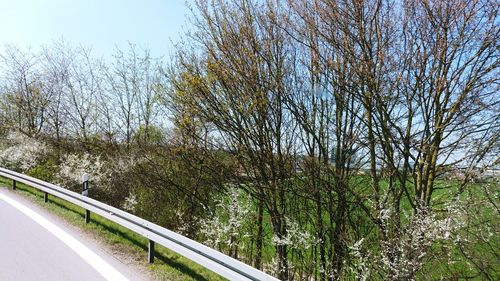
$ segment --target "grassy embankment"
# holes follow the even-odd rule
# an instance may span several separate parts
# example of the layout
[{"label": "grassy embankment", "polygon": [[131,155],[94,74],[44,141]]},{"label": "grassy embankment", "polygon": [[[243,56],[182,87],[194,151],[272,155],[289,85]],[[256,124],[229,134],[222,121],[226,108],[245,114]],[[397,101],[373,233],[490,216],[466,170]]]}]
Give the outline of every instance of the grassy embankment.
[{"label": "grassy embankment", "polygon": [[[87,225],[84,220],[84,209],[75,205],[58,198],[49,195],[49,203],[44,203],[43,196],[43,192],[21,183],[17,183],[17,192],[38,205],[42,206],[71,224],[76,226],[89,233],[95,237],[99,237],[112,248],[124,251],[139,262],[148,266],[154,276],[161,280],[223,280],[223,278],[187,259],[182,257],[159,245],[155,245],[155,262],[151,265],[147,265],[147,249],[148,241],[147,239],[117,224],[95,214],[91,214],[91,222]],[[7,186],[11,186],[11,181],[7,179],[0,177],[0,185]]]}]

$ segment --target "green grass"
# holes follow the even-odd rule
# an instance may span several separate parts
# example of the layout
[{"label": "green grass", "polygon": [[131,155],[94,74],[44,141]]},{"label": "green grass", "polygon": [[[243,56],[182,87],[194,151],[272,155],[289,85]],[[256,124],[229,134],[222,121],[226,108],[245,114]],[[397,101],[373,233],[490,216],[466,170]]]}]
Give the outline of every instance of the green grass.
[{"label": "green grass", "polygon": [[[85,210],[82,208],[63,200],[49,195],[49,203],[44,203],[43,196],[43,192],[18,182],[16,192],[26,197],[35,203],[47,209],[72,224],[91,234],[96,237],[100,237],[105,243],[126,252],[126,253],[136,259],[143,259],[139,263],[147,264],[147,254],[148,240],[141,236],[117,224],[95,214],[91,214],[91,222],[86,224],[84,218]],[[147,265],[155,277],[161,280],[224,280],[222,277],[187,259],[157,244],[155,247],[155,261],[152,265]],[[11,180],[0,177],[0,185],[11,186]]]}]

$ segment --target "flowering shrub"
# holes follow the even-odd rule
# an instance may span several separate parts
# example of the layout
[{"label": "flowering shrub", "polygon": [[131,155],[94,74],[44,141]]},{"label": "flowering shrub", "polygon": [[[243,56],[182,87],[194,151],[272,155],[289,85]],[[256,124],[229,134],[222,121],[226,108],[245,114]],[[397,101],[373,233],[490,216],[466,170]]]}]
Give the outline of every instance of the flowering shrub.
[{"label": "flowering shrub", "polygon": [[278,261],[274,256],[269,263],[264,263],[263,268],[263,270],[264,272],[273,276],[277,276],[279,273],[278,269],[279,267]]},{"label": "flowering shrub", "polygon": [[[296,258],[288,260],[288,267],[290,270],[297,269],[303,273],[305,268],[310,268],[314,266],[314,262],[304,259],[304,253],[307,253],[310,249],[315,247],[320,241],[316,236],[296,221],[288,217],[285,217],[287,228],[286,236],[279,238],[275,233],[272,238],[272,242],[274,246],[286,245],[289,253]],[[270,274],[277,276],[279,275],[278,268],[279,268],[277,259],[273,259],[270,265],[265,266]]]},{"label": "flowering shrub", "polygon": [[277,235],[273,235],[272,241],[274,245],[288,245],[290,249],[294,250],[303,251],[307,250],[315,246],[318,242],[314,235],[309,232],[303,228],[296,222],[287,217],[286,218],[286,222],[288,227],[287,231],[286,236],[280,239]]},{"label": "flowering shrub", "polygon": [[137,196],[130,189],[129,179],[127,181],[128,173],[135,163],[133,158],[115,156],[106,160],[103,156],[85,153],[81,154],[70,154],[63,156],[60,162],[59,169],[55,176],[55,180],[57,184],[75,191],[80,191],[82,182],[82,175],[89,174],[90,190],[90,197],[112,205],[116,207],[121,207],[128,211],[135,211],[135,207],[140,202]]},{"label": "flowering shrub", "polygon": [[386,241],[382,243],[381,261],[386,269],[388,269],[393,280],[399,280],[404,279],[409,280],[413,280],[418,272],[424,264],[424,259],[428,253],[432,245],[439,242],[446,242],[457,238],[458,232],[464,225],[462,219],[462,215],[458,204],[448,204],[446,216],[438,216],[436,212],[427,208],[421,208],[411,215],[406,215],[409,222],[408,226],[400,231],[399,239],[392,241]]},{"label": "flowering shrub", "polygon": [[136,205],[138,204],[138,200],[137,196],[133,193],[130,193],[128,197],[126,197],[122,205],[122,208],[125,210],[133,213],[135,210]]},{"label": "flowering shrub", "polygon": [[360,280],[369,280],[373,271],[386,276],[387,280],[415,280],[417,273],[423,266],[432,246],[438,243],[445,245],[460,240],[460,230],[465,226],[464,219],[464,212],[459,201],[454,201],[446,206],[446,212],[442,214],[424,206],[413,213],[403,212],[403,223],[394,230],[395,226],[391,220],[394,210],[390,208],[380,209],[378,217],[382,223],[381,232],[380,248],[363,248],[366,239],[362,238],[349,247],[353,264],[347,269]]},{"label": "flowering shrub", "polygon": [[29,170],[37,165],[49,151],[49,147],[43,142],[18,132],[10,132],[0,147],[0,165],[7,168],[24,172]]},{"label": "flowering shrub", "polygon": [[369,253],[365,253],[363,247],[364,238],[362,238],[352,245],[349,249],[353,258],[354,266],[349,267],[349,269],[353,275],[357,277],[358,280],[363,281],[369,280],[370,274],[371,274],[370,269],[369,263],[371,259]]},{"label": "flowering shrub", "polygon": [[203,243],[211,247],[224,248],[226,247],[230,249],[236,250],[238,247],[243,248],[245,247],[244,243],[241,243],[240,238],[247,237],[251,234],[245,230],[245,221],[251,210],[251,200],[242,190],[232,186],[225,196],[216,200],[217,204],[212,217],[200,220],[200,232],[204,239]]},{"label": "flowering shrub", "polygon": [[91,182],[97,186],[101,187],[105,184],[109,177],[109,171],[106,170],[100,156],[93,156],[87,153],[82,154],[71,154],[64,156],[61,162],[59,171],[56,176],[58,183],[67,187],[72,187],[81,184],[82,175],[88,174]]}]

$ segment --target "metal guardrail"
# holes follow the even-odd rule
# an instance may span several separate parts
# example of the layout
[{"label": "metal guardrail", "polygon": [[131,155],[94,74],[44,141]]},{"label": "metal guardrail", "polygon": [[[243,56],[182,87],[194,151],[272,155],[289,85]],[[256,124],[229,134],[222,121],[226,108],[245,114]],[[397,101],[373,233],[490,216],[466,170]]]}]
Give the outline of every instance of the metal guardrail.
[{"label": "metal guardrail", "polygon": [[81,207],[86,210],[86,222],[88,222],[90,217],[90,212],[97,214],[145,237],[149,240],[148,259],[150,263],[154,260],[154,248],[155,242],[193,261],[218,274],[230,280],[279,280],[263,272],[202,244],[141,218],[106,204],[53,184],[19,173],[4,168],[0,168],[0,176],[13,180],[12,188],[16,189],[16,182],[20,182],[40,190],[44,192],[44,198],[47,203],[48,198],[48,194],[55,196]]}]

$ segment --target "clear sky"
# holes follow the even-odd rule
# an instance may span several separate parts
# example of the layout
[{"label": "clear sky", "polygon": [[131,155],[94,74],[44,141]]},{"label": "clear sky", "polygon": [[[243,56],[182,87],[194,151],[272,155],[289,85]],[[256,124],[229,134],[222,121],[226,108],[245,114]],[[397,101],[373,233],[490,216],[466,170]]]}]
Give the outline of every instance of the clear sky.
[{"label": "clear sky", "polygon": [[185,3],[186,0],[0,0],[0,45],[12,43],[23,48],[30,47],[35,50],[54,41],[62,38],[72,44],[91,47],[95,56],[109,58],[116,48],[124,49],[128,46],[128,42],[136,44],[143,48],[149,48],[154,56],[167,56],[172,49],[171,41],[176,42],[183,29],[187,29],[190,12]]}]

